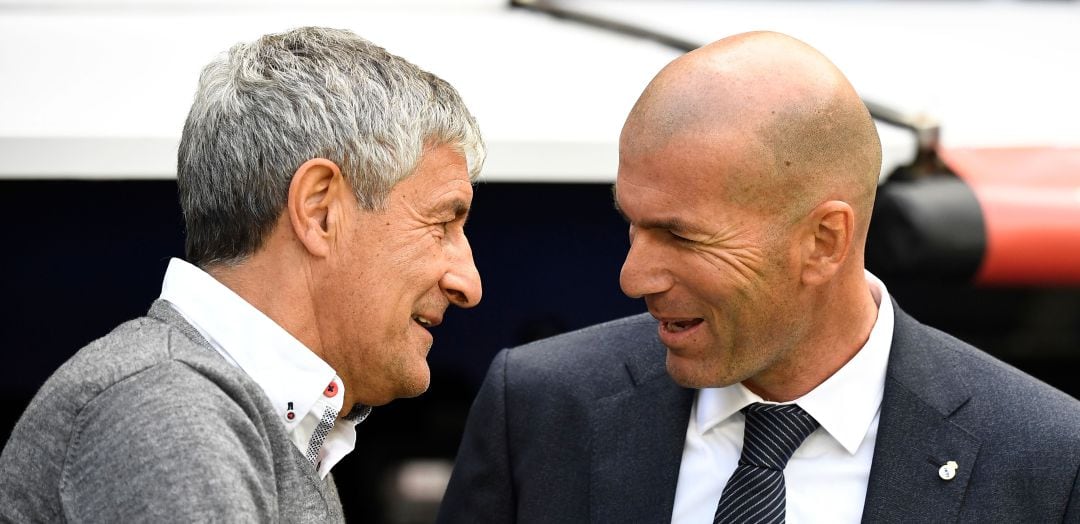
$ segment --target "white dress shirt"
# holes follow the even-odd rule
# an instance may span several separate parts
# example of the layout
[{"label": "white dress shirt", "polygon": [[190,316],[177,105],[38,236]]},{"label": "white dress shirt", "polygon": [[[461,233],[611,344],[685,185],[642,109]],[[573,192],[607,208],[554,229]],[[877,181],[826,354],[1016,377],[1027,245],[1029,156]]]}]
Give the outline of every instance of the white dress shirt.
[{"label": "white dress shirt", "polygon": [[[853,358],[824,382],[802,397],[793,401],[815,418],[821,425],[794,453],[784,472],[786,487],[786,522],[791,523],[817,522],[856,523],[861,519],[877,432],[894,320],[893,309],[884,283],[866,271],[866,279],[878,307],[878,315],[867,342]],[[675,498],[672,522],[678,524],[711,523],[724,487],[736,468],[741,454],[745,420],[740,410],[751,403],[765,401],[741,384],[698,390],[690,416]]]},{"label": "white dress shirt", "polygon": [[227,361],[241,369],[259,385],[271,402],[294,443],[324,478],[338,461],[354,449],[356,437],[355,426],[370,413],[370,407],[359,406],[351,410],[348,417],[338,418],[343,406],[344,385],[333,369],[287,331],[220,282],[197,267],[174,257],[170,261],[164,280],[160,298],[170,303]]}]

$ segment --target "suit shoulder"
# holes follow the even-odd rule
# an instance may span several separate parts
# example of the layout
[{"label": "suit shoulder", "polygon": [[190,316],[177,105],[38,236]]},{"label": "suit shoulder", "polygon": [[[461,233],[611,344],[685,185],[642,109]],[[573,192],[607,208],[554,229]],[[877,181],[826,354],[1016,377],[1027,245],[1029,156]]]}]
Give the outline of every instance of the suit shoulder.
[{"label": "suit shoulder", "polygon": [[1076,429],[1080,424],[1080,401],[979,349],[937,329],[920,324],[929,343],[925,347],[937,347],[941,357],[948,360],[956,377],[967,387],[972,397],[965,409],[985,422],[974,426],[985,432],[993,431],[1001,435],[1012,433],[1019,438],[1031,432],[1035,425],[1042,439],[1055,440],[1061,443],[1069,442],[1069,447],[1080,453],[1080,434]]},{"label": "suit shoulder", "polygon": [[979,393],[993,395],[1004,406],[1016,403],[1028,408],[1032,403],[1044,405],[1056,411],[1073,417],[1080,423],[1080,401],[978,348],[930,327],[937,332],[938,336],[947,337],[952,343],[945,346],[953,354],[968,378],[965,383]]},{"label": "suit shoulder", "polygon": [[613,356],[632,353],[640,346],[658,342],[656,331],[656,322],[649,314],[639,314],[594,325],[520,346],[511,350],[515,358],[542,361],[556,361],[561,364],[592,361],[597,359],[610,360]]},{"label": "suit shoulder", "polygon": [[598,324],[507,350],[505,356],[507,380],[519,386],[525,383],[550,386],[579,385],[591,390],[604,391],[610,386],[617,387],[633,376],[650,376],[664,370],[664,357],[666,350],[659,342],[655,320],[649,314],[641,314]]}]

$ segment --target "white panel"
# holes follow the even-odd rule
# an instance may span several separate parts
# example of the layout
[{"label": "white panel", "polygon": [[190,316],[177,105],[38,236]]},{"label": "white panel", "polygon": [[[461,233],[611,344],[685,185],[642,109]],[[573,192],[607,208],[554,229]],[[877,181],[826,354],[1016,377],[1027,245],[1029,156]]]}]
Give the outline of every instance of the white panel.
[{"label": "white panel", "polygon": [[[225,2],[65,0],[34,2],[0,1],[0,176],[125,177],[172,176],[176,143],[202,64],[232,43],[300,25],[315,24],[350,28],[457,85],[479,122],[492,151],[484,175],[489,180],[613,180],[617,160],[617,137],[625,115],[653,74],[679,53],[655,44],[504,6],[493,0],[449,2],[414,0],[408,2],[323,0],[297,8],[295,2],[229,0]],[[786,31],[822,49],[845,71],[863,95],[906,110],[933,114],[943,122],[942,141],[952,146],[1080,145],[1080,68],[1071,66],[1080,54],[1080,7],[1076,3],[1000,2],[801,2],[601,1],[579,0],[568,4],[702,41],[754,28]],[[913,139],[906,132],[881,125],[887,171],[913,156]]]},{"label": "white panel", "polygon": [[163,144],[176,143],[203,64],[235,42],[302,25],[324,25],[349,28],[455,84],[478,120],[492,151],[486,175],[489,179],[544,180],[548,177],[593,179],[614,177],[611,158],[624,117],[653,74],[679,53],[653,44],[521,11],[476,3],[465,9],[438,9],[416,13],[409,9],[309,8],[272,7],[260,9],[0,9],[0,150],[11,152],[25,147],[25,140],[40,141],[52,154],[0,156],[0,175],[11,176],[160,176],[170,174],[176,155]]},{"label": "white panel", "polygon": [[928,113],[942,122],[942,142],[948,146],[1080,146],[1080,2],[998,1],[737,1],[713,2],[686,0],[627,2],[615,0],[574,0],[565,4],[705,43],[733,34],[755,30],[771,30],[790,34],[818,48],[842,69],[863,96],[911,112]]}]

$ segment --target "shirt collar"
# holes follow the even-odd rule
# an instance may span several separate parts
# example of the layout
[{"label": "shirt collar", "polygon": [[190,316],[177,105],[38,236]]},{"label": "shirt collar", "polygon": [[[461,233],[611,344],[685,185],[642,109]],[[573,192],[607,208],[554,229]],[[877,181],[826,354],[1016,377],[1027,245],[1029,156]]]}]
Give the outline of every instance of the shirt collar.
[{"label": "shirt collar", "polygon": [[[815,418],[827,432],[851,454],[856,452],[878,412],[883,395],[888,358],[891,347],[894,317],[892,304],[886,286],[867,270],[864,276],[878,306],[878,315],[867,341],[857,354],[839,370],[807,394],[793,401]],[[708,388],[700,390],[697,397],[696,421],[699,432],[705,433],[751,403],[765,401],[739,383],[723,388]]]},{"label": "shirt collar", "polygon": [[[302,414],[310,410],[337,375],[332,368],[282,327],[217,280],[197,267],[174,257],[170,262],[163,282],[161,298],[174,306],[204,337],[225,358],[242,369],[262,388],[288,430],[292,431],[302,417],[286,418],[290,402],[295,413]],[[344,396],[344,386],[339,395]]]}]

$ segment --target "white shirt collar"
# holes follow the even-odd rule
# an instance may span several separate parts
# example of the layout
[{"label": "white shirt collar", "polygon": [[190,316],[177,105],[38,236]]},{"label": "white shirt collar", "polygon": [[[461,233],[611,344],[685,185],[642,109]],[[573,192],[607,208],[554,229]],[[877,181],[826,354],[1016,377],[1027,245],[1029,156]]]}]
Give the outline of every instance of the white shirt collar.
[{"label": "white shirt collar", "polygon": [[[320,444],[317,455],[310,458],[321,476],[325,477],[336,463],[355,447],[355,426],[364,420],[371,411],[370,407],[360,405],[343,414],[344,384],[331,367],[282,327],[210,275],[187,262],[173,258],[170,262],[164,279],[160,298],[169,302],[227,361],[243,370],[257,383],[269,399],[295,446],[308,456],[312,438],[328,408],[344,417],[333,420],[330,432]],[[337,389],[336,394],[327,394],[331,381]]]},{"label": "white shirt collar", "polygon": [[[333,369],[283,328],[224,285],[197,267],[175,257],[170,261],[162,287],[161,299],[168,301],[228,360],[242,369],[262,388],[278,413],[284,416],[290,401],[296,413],[306,413],[319,398],[336,375]],[[298,421],[283,420],[290,431]]]},{"label": "white shirt collar", "polygon": [[[884,389],[886,371],[893,331],[894,317],[892,304],[885,285],[876,277],[866,270],[866,281],[878,306],[878,315],[867,341],[857,354],[839,370],[807,394],[794,401],[816,419],[826,431],[853,455],[863,440],[880,407]],[[696,411],[697,428],[704,433],[750,404],[764,401],[741,383],[722,388],[708,388],[698,391]]]}]

